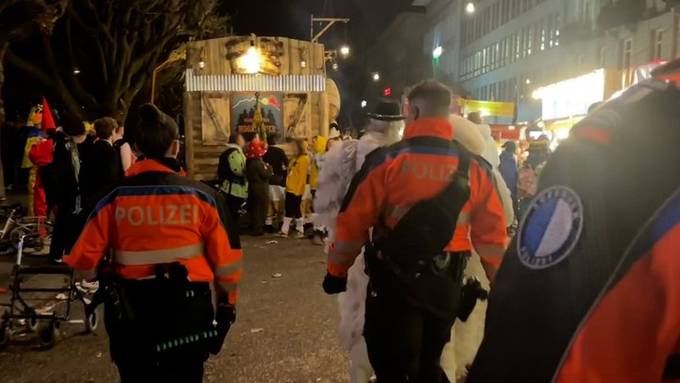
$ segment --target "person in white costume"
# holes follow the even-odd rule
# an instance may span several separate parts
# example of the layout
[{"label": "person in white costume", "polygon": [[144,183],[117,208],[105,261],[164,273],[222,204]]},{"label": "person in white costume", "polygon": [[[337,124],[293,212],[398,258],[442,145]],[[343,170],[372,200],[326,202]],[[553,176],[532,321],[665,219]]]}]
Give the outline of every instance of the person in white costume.
[{"label": "person in white costume", "polygon": [[[487,303],[479,301],[466,323],[456,319],[451,336],[451,340],[445,347],[442,353],[441,364],[450,381],[454,383],[466,375],[466,366],[472,363],[483,338],[484,326]],[[497,146],[491,134],[490,126],[472,118],[472,122],[476,124],[477,131],[483,140],[483,145],[471,151],[478,154],[491,165],[493,172],[493,179],[504,210],[506,222],[513,223],[514,215],[511,193],[499,171],[500,161]],[[473,251],[465,272],[465,276],[478,278],[485,289],[489,289],[489,283],[478,255]],[[460,142],[467,146],[463,138]],[[461,133],[466,129],[460,129]]]}]

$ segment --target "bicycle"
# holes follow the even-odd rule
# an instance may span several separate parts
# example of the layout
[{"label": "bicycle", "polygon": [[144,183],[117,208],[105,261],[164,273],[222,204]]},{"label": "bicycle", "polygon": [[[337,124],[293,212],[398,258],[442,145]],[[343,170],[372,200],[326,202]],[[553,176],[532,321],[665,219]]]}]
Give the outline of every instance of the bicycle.
[{"label": "bicycle", "polygon": [[46,217],[38,216],[23,216],[23,207],[15,205],[0,210],[0,218],[4,216],[4,222],[0,231],[0,255],[16,254],[19,241],[23,236],[23,252],[28,255],[36,255],[44,250],[49,244],[53,230],[53,225]]}]

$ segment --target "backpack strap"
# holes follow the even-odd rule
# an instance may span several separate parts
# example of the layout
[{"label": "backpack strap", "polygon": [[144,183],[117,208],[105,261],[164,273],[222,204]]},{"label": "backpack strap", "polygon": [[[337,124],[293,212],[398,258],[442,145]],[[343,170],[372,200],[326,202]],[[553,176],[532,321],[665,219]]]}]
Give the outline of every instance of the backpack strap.
[{"label": "backpack strap", "polygon": [[472,155],[458,143],[452,142],[447,142],[446,147],[455,150],[459,158],[458,168],[442,191],[431,198],[418,201],[410,208],[391,230],[387,230],[379,245],[386,255],[398,258],[397,254],[408,253],[421,253],[425,256],[433,256],[442,252],[451,239],[455,230],[460,213],[469,199],[470,193],[469,167]]},{"label": "backpack strap", "polygon": [[455,141],[452,141],[452,146],[458,150],[459,156],[459,164],[456,172],[454,177],[459,177],[466,180],[469,186],[469,170],[470,160],[472,156],[470,152],[462,145]]}]

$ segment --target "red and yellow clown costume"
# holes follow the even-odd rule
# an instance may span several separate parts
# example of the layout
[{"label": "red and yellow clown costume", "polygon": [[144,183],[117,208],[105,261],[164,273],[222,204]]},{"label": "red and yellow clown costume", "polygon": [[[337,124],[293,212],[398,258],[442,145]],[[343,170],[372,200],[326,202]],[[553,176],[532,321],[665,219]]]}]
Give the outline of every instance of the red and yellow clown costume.
[{"label": "red and yellow clown costume", "polygon": [[27,124],[33,128],[29,133],[25,147],[22,168],[30,168],[28,189],[29,191],[29,201],[28,214],[31,216],[47,216],[48,212],[45,190],[38,170],[52,162],[53,147],[53,143],[51,139],[46,139],[47,132],[56,129],[56,125],[48,104],[43,96],[42,104],[32,108]]}]

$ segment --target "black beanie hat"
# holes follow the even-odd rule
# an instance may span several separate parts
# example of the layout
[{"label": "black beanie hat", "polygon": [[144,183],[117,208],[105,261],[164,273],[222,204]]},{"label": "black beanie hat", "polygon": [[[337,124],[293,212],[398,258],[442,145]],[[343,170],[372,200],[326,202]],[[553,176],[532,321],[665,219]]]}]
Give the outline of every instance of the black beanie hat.
[{"label": "black beanie hat", "polygon": [[139,122],[134,136],[136,148],[143,153],[146,157],[159,159],[164,157],[174,140],[178,139],[179,135],[179,130],[177,125],[174,120],[160,110],[153,104],[148,103],[141,106],[139,110]]},{"label": "black beanie hat", "polygon": [[63,114],[62,125],[62,129],[65,134],[73,137],[82,135],[86,133],[85,126],[82,120],[71,112],[67,111]]}]

